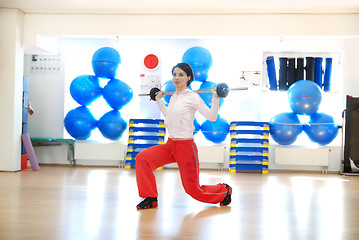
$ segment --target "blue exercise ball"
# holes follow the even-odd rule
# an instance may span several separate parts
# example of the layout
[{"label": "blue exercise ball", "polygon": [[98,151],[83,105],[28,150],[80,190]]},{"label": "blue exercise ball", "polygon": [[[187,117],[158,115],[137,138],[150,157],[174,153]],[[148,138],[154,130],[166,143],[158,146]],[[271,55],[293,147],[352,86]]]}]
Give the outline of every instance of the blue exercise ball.
[{"label": "blue exercise ball", "polygon": [[204,121],[201,125],[201,130],[205,138],[210,141],[214,143],[220,143],[224,141],[229,133],[230,125],[225,119],[220,117],[220,115],[218,115],[217,120],[213,122],[208,120]]},{"label": "blue exercise ball", "polygon": [[79,140],[83,140],[88,139],[91,135],[91,131],[97,127],[97,122],[91,112],[87,107],[83,106],[76,108],[68,112],[66,116],[65,115],[64,124],[65,128],[70,135],[74,138]]},{"label": "blue exercise ball", "polygon": [[131,87],[124,82],[118,79],[114,78],[109,81],[103,89],[103,94],[102,92],[103,97],[110,107],[114,109],[115,110],[120,110],[120,109],[131,101],[133,97],[133,92]]},{"label": "blue exercise ball", "polygon": [[[172,80],[169,80],[165,82],[162,86],[162,90],[165,92],[175,92],[176,90],[176,88],[173,83]],[[171,97],[173,95],[167,95],[162,98],[162,99],[166,105],[168,105]]]},{"label": "blue exercise ball", "polygon": [[[166,81],[162,86],[161,89],[165,92],[175,92],[176,90],[176,88],[173,83],[172,80],[170,80]],[[168,105],[170,101],[170,97],[171,99],[172,95],[167,95],[162,98],[162,99],[165,104]],[[192,90],[191,86],[188,86],[188,89]]]},{"label": "blue exercise ball", "polygon": [[208,78],[208,74],[209,70],[212,66],[213,62],[211,53],[205,48],[197,46],[195,47],[189,48],[184,54],[182,58],[182,62],[188,63],[192,68],[194,75],[194,80],[196,81],[205,82]]},{"label": "blue exercise ball", "polygon": [[127,123],[121,116],[120,112],[115,110],[111,110],[103,115],[99,120],[98,123],[98,128],[99,130],[105,138],[107,138],[111,140],[117,140],[121,138],[124,132],[127,128]]},{"label": "blue exercise ball", "polygon": [[296,114],[292,112],[287,112],[289,113],[280,113],[271,118],[269,122],[270,126],[270,134],[273,140],[279,144],[282,145],[289,145],[295,142],[296,140],[298,135],[302,133],[303,129],[303,125],[301,124],[300,120]]},{"label": "blue exercise ball", "polygon": [[310,114],[310,118],[307,124],[304,124],[304,131],[308,136],[311,141],[319,144],[320,145],[326,145],[333,141],[337,135],[338,133],[339,127],[335,122],[333,117],[327,114],[323,113],[316,113],[311,115]]},{"label": "blue exercise ball", "polygon": [[193,124],[195,128],[194,131],[193,135],[197,134],[200,130],[201,128],[201,127],[196,118],[195,117]]},{"label": "blue exercise ball", "polygon": [[70,89],[70,93],[73,99],[79,104],[83,106],[87,106],[91,104],[94,100],[98,99],[101,95],[101,91],[102,89],[99,83],[99,79],[95,76],[91,75],[82,75],[77,77],[71,82]]},{"label": "blue exercise ball", "polygon": [[104,47],[99,49],[93,54],[92,61],[92,67],[94,72],[97,77],[102,78],[106,78],[111,79],[115,77],[116,76],[116,72],[118,68],[118,65],[121,64],[121,59],[119,54],[118,51],[113,48],[109,47]]},{"label": "blue exercise ball", "polygon": [[322,99],[322,91],[315,82],[308,80],[300,80],[291,85],[287,92],[289,104],[293,112],[297,114],[302,114],[309,115],[313,114],[317,112],[320,106]]},{"label": "blue exercise ball", "polygon": [[[211,108],[212,98],[213,96],[211,92],[206,92],[208,93],[199,93],[200,96],[208,107]],[[215,89],[218,84],[210,81],[206,81],[201,84],[199,89],[197,90],[211,90],[214,85]],[[224,98],[220,98],[219,103],[219,107],[221,107],[224,101]]]}]

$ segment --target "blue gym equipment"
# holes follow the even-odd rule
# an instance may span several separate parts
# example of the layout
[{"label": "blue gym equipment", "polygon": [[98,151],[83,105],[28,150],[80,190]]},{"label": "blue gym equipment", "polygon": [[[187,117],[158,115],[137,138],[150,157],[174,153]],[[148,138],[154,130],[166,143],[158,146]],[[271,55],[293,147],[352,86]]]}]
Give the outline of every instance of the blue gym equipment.
[{"label": "blue gym equipment", "polygon": [[217,120],[213,122],[208,120],[204,121],[201,125],[201,130],[205,138],[210,141],[214,143],[219,143],[223,142],[226,138],[228,134],[230,129],[230,125],[226,120],[222,118],[218,114]]},{"label": "blue gym equipment", "polygon": [[130,86],[124,82],[118,79],[114,78],[115,79],[111,79],[103,89],[103,97],[109,106],[115,110],[121,110],[123,106],[127,105],[132,99],[133,97],[133,92]]},{"label": "blue gym equipment", "polygon": [[95,76],[91,75],[82,75],[77,77],[71,82],[70,89],[70,93],[73,99],[79,104],[83,106],[87,106],[100,97],[102,89],[99,83],[99,79]]},{"label": "blue gym equipment", "polygon": [[327,114],[323,113],[315,113],[311,115],[309,121],[305,124],[304,125],[304,131],[308,136],[311,141],[319,144],[320,145],[326,145],[333,141],[333,139],[337,136],[339,127],[335,122],[333,117]]},{"label": "blue gym equipment", "polygon": [[321,90],[317,84],[312,81],[306,80],[301,80],[296,82],[289,88],[287,92],[289,105],[292,111],[297,114],[302,114],[309,115],[317,112],[319,108],[320,104],[322,100],[322,94]]},{"label": "blue gym equipment", "polygon": [[84,140],[90,137],[91,135],[91,131],[97,127],[97,122],[91,112],[88,108],[84,106],[80,106],[68,112],[66,116],[65,117],[64,124],[65,128],[70,135],[74,138],[80,140]]},{"label": "blue gym equipment", "polygon": [[272,56],[268,56],[266,60],[267,65],[267,69],[269,81],[269,89],[273,91],[276,91],[278,89],[277,82],[276,73],[274,57]]},{"label": "blue gym equipment", "polygon": [[284,145],[289,145],[293,143],[297,140],[298,135],[302,133],[303,129],[303,125],[301,124],[300,120],[296,114],[292,112],[283,112],[285,113],[280,113],[271,118],[269,122],[270,128],[270,133],[273,140],[279,144]]},{"label": "blue gym equipment", "polygon": [[121,138],[124,132],[127,128],[127,123],[121,116],[120,112],[116,110],[111,110],[103,115],[98,121],[98,128],[99,130],[105,138],[107,138],[111,140],[117,140]]},{"label": "blue gym equipment", "polygon": [[[99,48],[93,55],[92,60],[92,67],[95,75],[80,75],[73,80],[70,86],[70,93],[74,100],[82,106],[68,112],[64,120],[65,130],[74,138],[80,140],[88,139],[91,135],[91,131],[97,127],[98,127],[104,137],[113,140],[117,140],[120,138],[127,127],[127,123],[123,120],[119,111],[134,98],[133,97],[133,91],[129,85],[115,77],[118,66],[121,62],[121,58],[118,52],[114,48],[108,47]],[[105,114],[97,121],[92,114],[90,110],[86,107],[101,96],[113,110]],[[107,83],[104,88],[100,87],[99,78],[111,79]]]},{"label": "blue gym equipment", "polygon": [[205,48],[197,46],[195,47],[189,48],[184,54],[182,58],[182,62],[188,63],[191,67],[193,71],[194,75],[194,81],[196,81],[205,82],[208,78],[208,72],[212,66],[213,62],[211,53]]},{"label": "blue gym equipment", "polygon": [[97,77],[102,78],[106,78],[111,79],[115,77],[116,76],[116,72],[118,68],[118,65],[121,64],[121,59],[119,53],[114,48],[108,47],[105,47],[98,49],[94,54],[92,58],[92,67],[94,72]]},{"label": "blue gym equipment", "polygon": [[[210,92],[200,92],[198,93],[208,107],[210,108],[212,103],[212,93]],[[218,84],[210,81],[204,81],[200,86],[198,90],[200,91],[203,90],[208,90],[212,89],[213,85],[216,88]],[[219,103],[219,107],[221,107],[224,101],[224,98],[220,98]]]},{"label": "blue gym equipment", "polygon": [[331,82],[332,66],[332,58],[326,58],[325,70],[323,84],[324,91],[326,92],[331,90]]}]

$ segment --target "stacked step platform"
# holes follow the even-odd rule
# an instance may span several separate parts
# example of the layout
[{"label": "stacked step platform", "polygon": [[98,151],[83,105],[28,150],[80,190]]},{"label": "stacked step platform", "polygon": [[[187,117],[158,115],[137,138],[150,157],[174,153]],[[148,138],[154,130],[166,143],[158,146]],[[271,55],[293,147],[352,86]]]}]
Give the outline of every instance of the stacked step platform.
[{"label": "stacked step platform", "polygon": [[229,171],[233,173],[244,172],[256,172],[266,174],[268,173],[268,163],[269,135],[269,123],[267,122],[238,121],[233,121],[235,122],[231,122],[230,128],[230,132],[231,140],[230,148]]},{"label": "stacked step platform", "polygon": [[124,167],[128,169],[135,168],[136,163],[135,160],[137,154],[141,151],[147,148],[161,144],[164,144],[164,140],[166,131],[163,119],[129,119],[129,134],[126,157],[125,163]]}]

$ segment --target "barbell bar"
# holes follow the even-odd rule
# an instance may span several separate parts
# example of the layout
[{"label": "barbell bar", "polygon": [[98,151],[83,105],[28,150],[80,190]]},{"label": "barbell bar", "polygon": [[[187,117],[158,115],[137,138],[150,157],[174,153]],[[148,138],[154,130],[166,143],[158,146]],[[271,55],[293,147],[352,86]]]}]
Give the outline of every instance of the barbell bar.
[{"label": "barbell bar", "polygon": [[[226,83],[219,83],[216,88],[217,95],[222,98],[224,98],[228,96],[229,91],[233,91],[248,90],[248,87],[231,88],[230,89]],[[139,94],[139,96],[150,96],[150,99],[155,101],[155,98],[159,91],[162,91],[158,88],[152,88],[148,94]],[[196,90],[193,92],[200,93],[207,93],[211,92],[211,89],[206,89],[208,90]],[[164,95],[172,95],[176,92],[164,92]]]}]

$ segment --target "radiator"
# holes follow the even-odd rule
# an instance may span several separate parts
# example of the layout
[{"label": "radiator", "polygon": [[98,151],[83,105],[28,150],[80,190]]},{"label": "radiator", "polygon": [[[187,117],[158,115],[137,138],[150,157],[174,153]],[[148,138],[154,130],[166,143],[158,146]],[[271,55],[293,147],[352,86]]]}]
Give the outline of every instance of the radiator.
[{"label": "radiator", "polygon": [[287,146],[289,147],[279,146],[275,148],[275,152],[274,159],[275,164],[284,165],[300,165],[323,166],[328,166],[329,162],[329,154],[331,150],[327,147],[311,148],[306,148]]},{"label": "radiator", "polygon": [[125,144],[121,142],[114,142],[102,143],[95,141],[80,141],[76,140],[75,145],[74,158],[77,160],[117,160],[115,161],[121,160],[125,160]]},{"label": "radiator", "polygon": [[202,163],[215,163],[222,164],[224,163],[225,155],[225,147],[221,146],[197,146],[198,148],[198,152],[199,162]]}]

